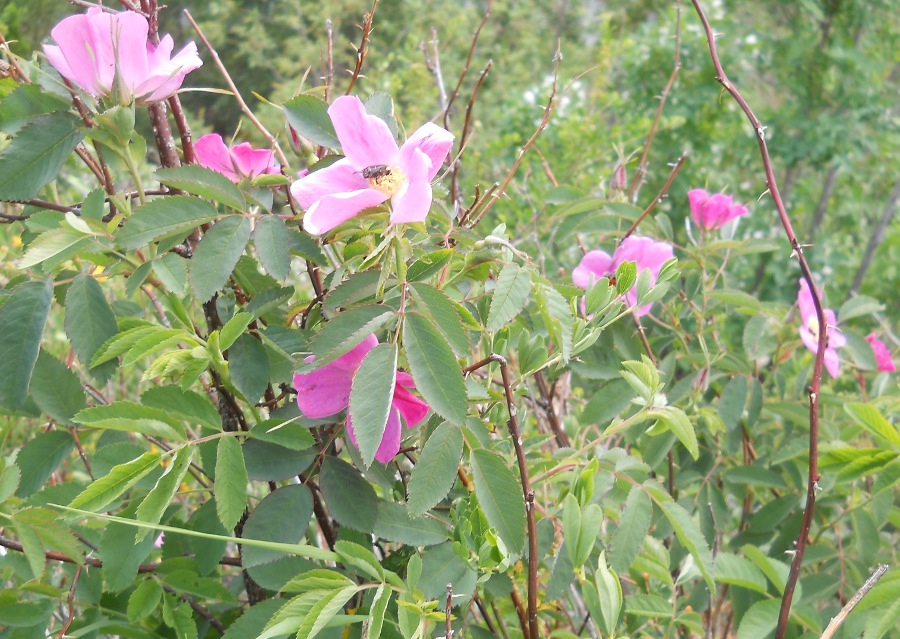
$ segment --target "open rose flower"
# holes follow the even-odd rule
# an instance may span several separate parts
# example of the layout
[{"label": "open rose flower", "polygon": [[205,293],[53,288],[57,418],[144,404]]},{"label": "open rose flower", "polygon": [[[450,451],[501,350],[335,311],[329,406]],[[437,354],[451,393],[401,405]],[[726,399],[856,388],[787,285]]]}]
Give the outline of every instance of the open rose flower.
[{"label": "open rose flower", "polygon": [[343,96],[336,99],[328,110],[345,157],[324,168],[310,173],[293,184],[290,192],[305,210],[304,229],[315,235],[325,233],[364,210],[391,199],[391,223],[419,222],[425,219],[431,206],[432,196],[431,180],[435,177],[453,144],[454,135],[432,123],[426,123],[410,136],[402,147],[398,146],[386,123],[376,116],[367,114],[361,101],[356,96]]},{"label": "open rose flower", "polygon": [[[816,315],[814,301],[807,282],[801,278],[798,296],[798,303],[801,319],[800,337],[806,347],[813,353],[817,353],[820,326]],[[837,328],[836,314],[830,309],[823,309],[827,327],[827,339],[824,357],[824,365],[829,374],[834,378],[838,376],[840,369],[840,360],[836,349],[842,348],[846,343],[846,338]]]},{"label": "open rose flower", "polygon": [[871,333],[864,338],[869,342],[873,350],[875,357],[878,371],[887,372],[896,372],[896,366],[893,361],[889,350],[885,344],[877,338],[875,333]]},{"label": "open rose flower", "polygon": [[[361,343],[334,361],[310,373],[294,375],[293,382],[297,395],[298,407],[305,417],[314,419],[328,417],[348,408],[353,378],[365,357],[379,342],[373,334]],[[412,428],[423,420],[429,411],[429,405],[411,393],[409,389],[416,388],[409,373],[397,371],[393,399],[386,426],[375,459],[382,463],[389,463],[400,449],[401,435],[401,415],[408,428]],[[352,416],[348,414],[346,424],[351,441],[356,445],[356,437],[353,429]],[[305,361],[313,361],[312,356]]]},{"label": "open rose flower", "polygon": [[195,142],[194,149],[197,161],[200,165],[222,174],[232,181],[237,183],[246,178],[252,178],[260,175],[280,172],[279,166],[274,158],[274,152],[266,149],[253,149],[250,144],[245,142],[228,148],[219,134],[212,133],[204,135]]},{"label": "open rose flower", "polygon": [[45,45],[44,50],[49,61],[63,77],[95,97],[109,97],[121,104],[158,102],[171,96],[179,89],[186,74],[202,65],[195,43],[190,43],[173,57],[173,41],[170,35],[164,35],[157,46],[148,41],[149,25],[145,17],[133,11],[110,13],[102,11],[99,7],[92,7],[85,14],[72,16],[64,19],[52,29],[51,34],[57,45]]},{"label": "open rose flower", "polygon": [[[573,271],[573,283],[586,290],[601,278],[613,276],[620,264],[626,261],[632,261],[636,263],[638,274],[645,269],[651,272],[651,285],[655,283],[663,264],[674,257],[673,249],[670,244],[643,237],[630,236],[619,245],[612,256],[601,250],[592,250],[585,254],[580,263]],[[624,296],[629,306],[637,303],[637,293],[633,288]],[[639,316],[647,315],[652,307],[652,303],[643,306],[636,311]]]},{"label": "open rose flower", "polygon": [[692,218],[697,225],[706,230],[718,229],[731,220],[747,213],[748,209],[742,205],[734,204],[732,197],[721,193],[709,194],[703,189],[692,189],[688,193]]}]

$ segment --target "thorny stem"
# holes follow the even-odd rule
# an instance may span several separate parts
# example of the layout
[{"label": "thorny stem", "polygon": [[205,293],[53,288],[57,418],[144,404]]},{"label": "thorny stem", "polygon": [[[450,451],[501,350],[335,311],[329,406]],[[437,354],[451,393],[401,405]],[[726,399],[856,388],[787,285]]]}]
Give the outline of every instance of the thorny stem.
[{"label": "thorny stem", "polygon": [[632,201],[636,201],[647,171],[647,164],[649,152],[667,99],[681,66],[680,58],[681,36],[681,0],[677,1],[676,12],[675,47],[673,69],[666,85],[659,99],[659,104],[640,159],[632,183],[629,188],[627,194]]},{"label": "thorny stem", "polygon": [[67,607],[68,609],[66,621],[59,634],[59,639],[63,639],[74,621],[75,613],[75,593],[82,570],[82,565],[77,565],[73,577],[67,596]]},{"label": "thorny stem", "polygon": [[453,633],[451,619],[453,592],[453,588],[452,583],[448,583],[446,587],[447,593],[445,612],[445,639],[451,639]]},{"label": "thorny stem", "polygon": [[467,104],[464,124],[460,139],[459,150],[452,164],[452,174],[450,192],[450,197],[455,207],[460,208],[459,204],[460,194],[458,182],[461,163],[461,157],[470,136],[472,114],[477,96],[493,64],[492,59],[488,61],[480,74]]},{"label": "thorny stem", "polygon": [[[538,639],[537,610],[537,570],[538,564],[536,524],[534,514],[534,494],[528,474],[518,418],[507,362],[501,355],[493,354],[465,368],[463,374],[468,374],[494,362],[499,363],[509,417],[508,428],[515,451],[525,500],[528,538],[527,624],[526,639]],[[524,624],[522,632],[526,631]]]},{"label": "thorny stem", "polygon": [[357,56],[355,68],[351,75],[350,81],[346,90],[345,95],[349,95],[353,89],[357,80],[360,76],[363,64],[368,50],[369,40],[372,30],[373,21],[378,2],[378,0],[373,0],[371,8],[369,12],[365,14],[362,27],[362,37],[360,45],[357,51]]},{"label": "thorny stem", "polygon": [[778,188],[765,137],[765,129],[734,84],[727,77],[719,59],[715,42],[715,35],[698,0],[691,0],[706,33],[711,59],[716,71],[716,79],[738,104],[755,130],[765,174],[768,191],[776,207],[780,220],[792,249],[792,255],[797,258],[803,277],[808,284],[815,308],[819,331],[812,381],[808,388],[809,402],[809,460],[806,503],[788,577],[783,594],[775,639],[784,639],[790,614],[791,603],[798,579],[813,517],[819,478],[818,465],[819,396],[825,352],[831,327],[827,326],[822,303],[809,266],[803,254],[802,248],[795,235]]},{"label": "thorny stem", "polygon": [[675,163],[665,184],[657,195],[644,210],[622,237],[620,243],[630,236],[657,205],[665,196],[678,173],[686,160],[687,154],[685,151],[678,159]]}]

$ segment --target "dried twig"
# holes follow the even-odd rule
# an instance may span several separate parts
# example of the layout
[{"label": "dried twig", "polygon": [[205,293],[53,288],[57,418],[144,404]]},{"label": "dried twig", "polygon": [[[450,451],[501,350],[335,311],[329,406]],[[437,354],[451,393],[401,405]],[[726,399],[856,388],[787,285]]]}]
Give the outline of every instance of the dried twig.
[{"label": "dried twig", "polygon": [[651,202],[632,225],[620,239],[620,243],[632,234],[636,230],[639,225],[649,214],[665,196],[687,157],[686,151],[678,159],[674,165],[669,177],[659,193]]},{"label": "dried twig", "polygon": [[357,51],[357,56],[355,68],[351,75],[350,81],[344,95],[349,95],[353,89],[357,80],[360,76],[363,64],[367,53],[374,17],[378,2],[378,0],[373,0],[370,11],[364,15],[362,30],[362,36],[360,45]]},{"label": "dried twig", "polygon": [[847,617],[863,598],[881,578],[885,574],[890,567],[886,564],[880,564],[861,587],[857,591],[854,595],[830,622],[819,639],[831,639]]}]

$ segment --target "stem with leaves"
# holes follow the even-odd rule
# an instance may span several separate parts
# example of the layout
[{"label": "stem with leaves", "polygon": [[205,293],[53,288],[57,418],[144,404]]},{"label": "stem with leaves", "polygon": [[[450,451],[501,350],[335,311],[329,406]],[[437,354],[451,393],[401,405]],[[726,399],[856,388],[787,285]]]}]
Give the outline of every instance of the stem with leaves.
[{"label": "stem with leaves", "polygon": [[831,327],[827,326],[821,299],[809,266],[803,254],[803,247],[796,237],[779,191],[765,137],[765,129],[737,88],[726,75],[719,58],[713,30],[698,0],[691,0],[703,26],[707,38],[711,59],[716,71],[716,79],[738,104],[750,122],[755,132],[764,169],[767,189],[775,205],[783,228],[791,246],[792,254],[798,261],[803,277],[808,284],[815,310],[819,331],[812,381],[808,388],[809,404],[809,459],[806,503],[788,577],[783,594],[775,638],[784,639],[790,614],[791,603],[796,586],[814,512],[819,475],[818,463],[819,397],[825,352]]}]

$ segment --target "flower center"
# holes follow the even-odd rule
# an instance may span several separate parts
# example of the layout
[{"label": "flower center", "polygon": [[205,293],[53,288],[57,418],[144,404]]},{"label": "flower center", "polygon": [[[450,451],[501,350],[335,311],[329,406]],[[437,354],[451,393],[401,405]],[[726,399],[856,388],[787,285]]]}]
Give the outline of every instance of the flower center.
[{"label": "flower center", "polygon": [[398,193],[405,184],[407,180],[406,176],[397,166],[389,165],[375,165],[364,168],[361,172],[362,176],[366,179],[370,188],[377,190],[388,196],[392,196]]},{"label": "flower center", "polygon": [[818,339],[819,335],[819,325],[816,317],[813,316],[808,319],[806,326],[807,330],[812,334],[815,339]]}]

